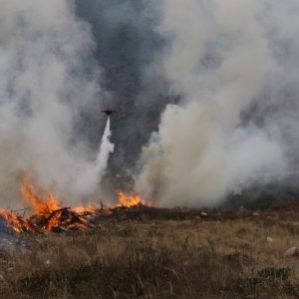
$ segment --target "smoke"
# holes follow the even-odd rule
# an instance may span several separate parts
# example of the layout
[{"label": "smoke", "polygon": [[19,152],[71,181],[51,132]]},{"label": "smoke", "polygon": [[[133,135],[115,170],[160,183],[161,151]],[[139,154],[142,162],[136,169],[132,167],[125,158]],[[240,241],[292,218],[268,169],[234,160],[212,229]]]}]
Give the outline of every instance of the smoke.
[{"label": "smoke", "polygon": [[[103,70],[102,86],[109,91],[110,97],[104,100],[104,106],[117,110],[112,119],[112,140],[115,145],[115,152],[109,161],[109,177],[119,177],[122,181],[122,175],[126,174],[128,170],[133,168],[138,157],[142,146],[148,141],[153,130],[157,130],[161,114],[167,103],[173,101],[167,94],[167,83],[156,64],[156,57],[162,49],[165,42],[163,37],[154,29],[159,19],[159,7],[157,1],[139,0],[87,0],[83,1],[76,1],[78,15],[90,23],[96,44],[95,59],[101,66]],[[88,136],[95,135],[94,130],[98,126],[95,118],[93,123],[85,131]],[[112,190],[118,182],[112,181]]]},{"label": "smoke", "polygon": [[[136,178],[136,188],[144,195],[158,200],[164,205],[184,204],[195,205],[217,205],[227,193],[251,183],[257,175],[265,173],[275,174],[299,162],[298,99],[299,91],[297,81],[299,66],[298,18],[299,4],[294,0],[279,1],[275,0],[185,0],[151,0],[54,0],[45,2],[36,0],[0,0],[0,151],[2,159],[0,165],[0,193],[3,203],[6,199],[13,205],[13,198],[18,198],[15,191],[24,172],[34,171],[41,185],[53,186],[60,196],[73,200],[99,192],[99,183],[105,174],[110,176],[114,188],[118,185],[115,174],[127,183],[127,170],[134,168],[142,146],[151,140],[143,149]],[[110,118],[105,127],[103,108],[115,109],[110,127]],[[103,142],[99,144],[104,129]]]},{"label": "smoke", "polygon": [[[95,46],[89,25],[75,16],[75,7],[73,1],[63,0],[40,1],[36,0],[0,0],[0,151],[1,155],[0,172],[0,181],[2,204],[6,199],[11,206],[17,203],[19,198],[15,192],[19,185],[20,179],[24,172],[33,171],[41,184],[54,187],[57,192],[64,197],[71,196],[71,199],[85,195],[87,191],[86,185],[81,182],[79,189],[77,183],[89,170],[92,161],[96,158],[94,154],[76,133],[76,122],[80,119],[81,115],[91,110],[101,116],[101,108],[99,103],[103,93],[99,86],[101,71],[96,65],[92,67],[86,63],[92,57]],[[97,174],[103,170],[106,162],[101,160],[95,167]],[[92,188],[88,190],[88,194],[94,192],[95,184],[91,184]],[[97,143],[100,141],[101,131],[98,130]],[[106,152],[100,159],[108,158]]]},{"label": "smoke", "polygon": [[154,57],[159,53],[164,41],[154,29],[157,19],[154,3],[133,0],[119,1],[96,0],[76,1],[69,0],[45,2],[30,0],[25,2],[20,0],[0,0],[0,7],[0,107],[1,123],[0,152],[5,158],[0,167],[0,176],[1,196],[14,206],[20,195],[16,192],[24,172],[33,171],[40,184],[53,187],[59,195],[72,200],[92,194],[99,189],[97,185],[102,177],[98,170],[97,155],[101,133],[104,128],[103,116],[101,112],[102,108],[116,108],[117,114],[113,115],[111,140],[115,145],[115,154],[106,156],[110,165],[105,173],[115,175],[122,180],[120,173],[127,173],[127,168],[132,168],[143,144],[147,141],[152,131],[157,128],[162,110],[170,99],[165,97],[164,82],[159,73],[155,73]]},{"label": "smoke", "polygon": [[219,204],[228,192],[250,185],[254,178],[265,173],[278,174],[286,168],[290,162],[298,161],[298,71],[298,20],[299,4],[295,1],[261,0],[215,0],[211,1],[189,0],[163,0],[162,18],[157,30],[170,44],[165,48],[161,59],[162,71],[171,84],[170,95],[180,94],[182,99],[180,105],[168,105],[162,117],[158,132],[154,133],[148,146],[144,148],[140,163],[141,169],[136,181],[136,188],[145,196],[159,200],[162,205],[196,205],[213,206]]}]

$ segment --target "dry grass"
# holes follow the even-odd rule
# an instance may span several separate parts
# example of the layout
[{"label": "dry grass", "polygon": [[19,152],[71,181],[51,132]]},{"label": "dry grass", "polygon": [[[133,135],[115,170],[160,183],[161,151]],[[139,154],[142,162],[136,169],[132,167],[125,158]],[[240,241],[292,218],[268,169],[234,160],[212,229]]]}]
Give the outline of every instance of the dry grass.
[{"label": "dry grass", "polygon": [[200,298],[299,298],[299,258],[295,256],[286,258],[283,253],[292,246],[299,246],[298,226],[296,212],[288,218],[283,219],[278,212],[272,211],[272,218],[265,217],[257,219],[250,217],[208,221],[200,219],[184,220],[154,220],[113,222],[109,221],[104,222],[96,229],[90,231],[67,234],[52,234],[44,236],[27,236],[28,251],[24,253],[17,251],[11,254],[1,253],[0,298],[116,298],[120,299],[131,298],[181,298],[185,299]]}]

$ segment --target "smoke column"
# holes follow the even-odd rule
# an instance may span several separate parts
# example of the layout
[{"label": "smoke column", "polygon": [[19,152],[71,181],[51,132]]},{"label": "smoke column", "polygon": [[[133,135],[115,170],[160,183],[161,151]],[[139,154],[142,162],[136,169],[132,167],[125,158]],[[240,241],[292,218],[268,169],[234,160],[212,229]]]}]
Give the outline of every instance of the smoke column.
[{"label": "smoke column", "polygon": [[[298,103],[299,93],[298,75],[299,71],[299,5],[297,0],[210,0],[160,0],[88,0],[84,1],[68,0],[39,1],[35,0],[0,0],[0,194],[2,207],[18,205],[18,190],[24,172],[35,171],[40,184],[53,187],[59,195],[72,201],[96,193],[103,172],[112,178],[111,186],[114,190],[116,177],[125,177],[132,168],[138,190],[148,197],[159,200],[162,205],[218,205],[228,192],[251,184],[252,178],[263,173],[275,174],[289,169],[289,165],[298,165],[299,157]],[[112,156],[108,136],[103,156],[99,154],[100,137],[105,128],[105,119],[101,112],[107,105],[117,111],[113,119],[111,142],[116,146]],[[135,164],[144,144],[144,149],[135,169]],[[103,170],[108,158],[109,165]]]},{"label": "smoke column", "polygon": [[111,166],[106,170],[114,175],[133,167],[142,145],[147,141],[152,130],[157,129],[161,111],[170,100],[164,96],[164,80],[155,70],[153,59],[162,47],[163,39],[154,29],[158,17],[152,2],[131,0],[122,1],[94,0],[78,1],[66,0],[42,1],[2,0],[0,4],[0,149],[2,160],[0,166],[0,192],[2,200],[13,206],[18,203],[18,189],[24,172],[31,171],[35,172],[40,184],[53,187],[58,194],[64,198],[74,200],[95,193],[95,177],[90,182],[87,178],[94,171],[99,147],[99,136],[105,125],[101,111],[107,105],[117,107],[118,112],[112,125],[113,134],[111,138],[115,146],[115,154],[109,159]]},{"label": "smoke column", "polygon": [[[104,93],[99,84],[101,77],[101,68],[94,64],[90,64],[95,46],[89,24],[76,16],[74,2],[67,0],[39,1],[35,0],[0,0],[0,7],[0,151],[1,155],[0,172],[0,183],[1,203],[3,207],[13,207],[19,205],[20,196],[18,192],[24,172],[33,171],[40,184],[44,186],[51,186],[62,197],[68,199],[69,204],[84,195],[95,192],[93,182],[85,186],[82,182],[79,189],[77,183],[80,177],[94,168],[94,163],[97,153],[91,150],[84,140],[76,131],[81,116],[92,111],[101,116],[101,106],[98,99],[102,99]],[[96,143],[100,141],[100,129],[98,131]]]},{"label": "smoke column", "polygon": [[[166,104],[174,100],[167,95],[167,83],[164,76],[160,71],[155,58],[160,54],[164,44],[164,38],[155,29],[159,19],[160,6],[157,1],[139,0],[77,0],[76,5],[77,14],[90,24],[96,45],[94,57],[102,69],[102,77],[101,84],[109,93],[109,97],[104,98],[102,107],[106,105],[117,110],[113,117],[112,128],[113,133],[111,139],[115,145],[115,152],[109,160],[108,176],[112,177],[111,188],[115,188],[114,183],[118,183],[115,174],[121,181],[122,174],[126,174],[128,170],[133,168],[140,153],[142,146],[148,141],[153,130],[157,130],[161,113],[164,109]],[[82,122],[85,135],[94,138],[89,138],[92,147],[97,148],[98,144],[94,144],[99,129],[99,121],[89,113],[88,118],[89,127]],[[118,187],[125,188],[126,184]]]},{"label": "smoke column", "polygon": [[161,21],[157,31],[169,42],[160,59],[162,71],[171,84],[169,95],[180,94],[182,99],[179,105],[168,105],[162,117],[158,132],[154,133],[148,146],[144,148],[136,181],[136,188],[145,196],[159,200],[161,204],[171,206],[175,205],[214,206],[221,203],[227,193],[251,184],[253,178],[264,173],[276,174],[284,170],[290,162],[298,161],[298,65],[298,15],[299,4],[295,1],[214,0],[210,1],[188,0],[183,2],[179,0],[163,0]]}]

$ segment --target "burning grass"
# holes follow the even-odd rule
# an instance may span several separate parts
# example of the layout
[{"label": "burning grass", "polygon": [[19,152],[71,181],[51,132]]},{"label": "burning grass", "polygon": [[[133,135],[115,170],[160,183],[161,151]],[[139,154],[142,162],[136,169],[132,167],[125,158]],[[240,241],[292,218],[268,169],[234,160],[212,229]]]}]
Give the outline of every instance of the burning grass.
[{"label": "burning grass", "polygon": [[110,216],[115,210],[119,209],[128,208],[128,209],[140,206],[146,203],[139,195],[134,194],[128,195],[121,191],[117,191],[118,197],[118,203],[112,207],[106,208],[102,206],[99,208],[92,204],[88,204],[86,207],[82,206],[72,207],[63,207],[60,200],[55,195],[53,192],[47,189],[43,190],[36,187],[30,184],[29,180],[32,175],[30,174],[25,176],[21,189],[24,201],[29,208],[31,215],[26,219],[15,212],[2,209],[0,210],[0,214],[6,221],[8,226],[10,226],[16,233],[36,233],[57,232],[91,228],[94,223],[102,217]]},{"label": "burning grass", "polygon": [[[234,217],[225,213],[219,219],[215,216],[208,218],[216,212],[205,212],[205,217],[194,217],[195,211],[184,212],[185,220],[178,220],[178,211],[169,211],[165,219],[153,220],[152,214],[143,215],[143,220],[123,220],[117,217],[105,219],[95,228],[89,230],[56,234],[38,234],[20,235],[27,245],[27,250],[23,252],[2,253],[0,260],[0,292],[2,298],[117,298],[121,299],[130,298],[195,298],[299,298],[299,269],[298,256],[284,257],[285,251],[292,246],[299,246],[298,231],[294,230],[298,225],[298,206],[287,209],[265,211],[258,216],[243,217],[238,214]],[[284,216],[290,214],[289,220]]]},{"label": "burning grass", "polygon": [[140,197],[119,192],[119,203],[109,208],[92,206],[70,208],[62,206],[58,198],[48,190],[37,190],[25,178],[22,190],[24,198],[33,213],[28,219],[8,210],[1,210],[0,213],[16,233],[13,237],[14,243],[23,245],[10,250],[0,250],[0,298],[82,298],[123,299],[180,298],[184,299],[207,298],[299,298],[299,273],[298,252],[287,256],[285,252],[295,246],[299,247],[299,204],[295,202],[261,211],[241,209],[237,211],[179,209],[163,209],[146,205]]}]

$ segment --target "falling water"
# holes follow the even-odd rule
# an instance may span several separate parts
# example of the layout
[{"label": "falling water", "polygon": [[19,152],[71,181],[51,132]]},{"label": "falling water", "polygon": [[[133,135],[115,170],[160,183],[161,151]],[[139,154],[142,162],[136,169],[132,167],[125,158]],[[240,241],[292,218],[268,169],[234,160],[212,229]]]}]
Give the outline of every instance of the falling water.
[{"label": "falling water", "polygon": [[110,142],[111,131],[110,124],[110,117],[108,117],[105,129],[102,138],[99,149],[98,155],[96,161],[95,167],[95,171],[100,180],[101,180],[104,174],[107,167],[109,156],[114,150],[114,144]]},{"label": "falling water", "polygon": [[111,131],[110,124],[110,117],[108,117],[104,132],[100,144],[98,154],[96,160],[91,162],[86,165],[84,171],[81,172],[80,177],[77,178],[77,183],[75,187],[76,189],[75,191],[82,196],[85,195],[89,195],[98,189],[106,170],[108,163],[109,156],[114,150],[114,144],[110,142]]}]

